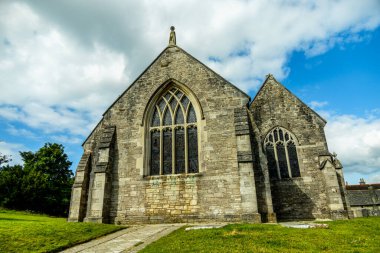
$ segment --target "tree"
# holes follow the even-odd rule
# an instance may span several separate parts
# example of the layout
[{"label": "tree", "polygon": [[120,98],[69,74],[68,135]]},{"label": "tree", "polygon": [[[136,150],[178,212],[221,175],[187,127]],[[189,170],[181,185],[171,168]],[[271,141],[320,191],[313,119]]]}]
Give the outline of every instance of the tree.
[{"label": "tree", "polygon": [[70,201],[71,187],[73,183],[73,174],[69,168],[72,164],[65,153],[62,145],[54,143],[47,143],[36,152],[19,152],[24,162],[24,167],[18,166],[5,166],[0,169],[0,204],[5,207],[24,210],[26,209],[53,215],[67,215]]},{"label": "tree", "polygon": [[26,196],[28,197],[29,207],[34,210],[55,215],[63,215],[67,213],[70,201],[71,188],[73,181],[73,172],[68,168],[72,165],[64,151],[64,146],[54,143],[47,143],[35,153],[31,152],[19,152],[24,162],[24,168],[25,174],[22,187]]},{"label": "tree", "polygon": [[22,183],[24,175],[23,166],[18,165],[11,166],[7,165],[0,168],[0,206],[2,206],[13,209],[27,209],[22,207],[26,203],[22,191]]},{"label": "tree", "polygon": [[4,164],[6,164],[10,162],[11,161],[12,161],[10,157],[11,156],[3,155],[1,152],[0,155],[0,167]]}]

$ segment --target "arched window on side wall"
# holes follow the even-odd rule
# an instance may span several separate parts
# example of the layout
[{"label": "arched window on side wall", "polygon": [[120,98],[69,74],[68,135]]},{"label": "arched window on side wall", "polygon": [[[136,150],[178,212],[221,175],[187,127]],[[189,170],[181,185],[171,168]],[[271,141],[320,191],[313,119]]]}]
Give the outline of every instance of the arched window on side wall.
[{"label": "arched window on side wall", "polygon": [[197,117],[193,105],[185,93],[178,88],[174,87],[165,92],[157,101],[153,110],[154,110],[149,129],[150,137],[150,175],[162,175],[188,173],[199,173],[198,149]]},{"label": "arched window on side wall", "polygon": [[296,141],[294,135],[287,130],[281,127],[276,127],[269,132],[265,138],[264,145],[266,152],[267,159],[270,178],[278,178],[276,179],[288,178],[301,177],[300,172],[297,153],[296,146]]}]

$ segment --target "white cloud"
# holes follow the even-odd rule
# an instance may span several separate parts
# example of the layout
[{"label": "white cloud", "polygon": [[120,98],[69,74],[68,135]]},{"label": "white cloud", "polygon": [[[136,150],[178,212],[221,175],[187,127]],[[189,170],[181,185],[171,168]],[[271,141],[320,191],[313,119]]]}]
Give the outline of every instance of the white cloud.
[{"label": "white cloud", "polygon": [[[32,131],[26,129],[20,128],[16,128],[15,126],[11,125],[9,125],[9,126],[6,130],[8,133],[14,136],[16,136],[24,138],[37,139],[36,133],[35,135]],[[0,111],[1,113],[1,108]]]},{"label": "white cloud", "polygon": [[[261,83],[267,73],[272,73],[280,80],[285,78],[291,70],[286,64],[293,51],[301,51],[310,57],[323,53],[335,46],[344,47],[345,43],[360,41],[367,36],[365,32],[375,29],[380,23],[380,4],[379,0],[307,1],[277,1],[271,0],[243,1],[229,0],[207,1],[195,0],[183,2],[166,0],[158,1],[85,1],[66,0],[62,1],[0,1],[0,118],[24,124],[32,130],[36,129],[58,141],[76,143],[89,133],[104,111],[130,83],[154,58],[167,45],[169,27],[175,24],[177,33],[177,44],[245,91],[255,90]],[[329,120],[326,130],[331,149],[338,153],[348,172],[359,171],[373,176],[380,165],[379,122],[378,118],[362,118],[347,115],[337,116],[330,112],[321,114]],[[311,105],[319,110],[326,103],[313,101]],[[17,144],[2,143],[3,146],[18,148]]]},{"label": "white cloud", "polygon": [[12,161],[8,164],[12,165],[17,164],[21,164],[23,163],[20,154],[19,156],[19,151],[21,151],[25,150],[25,148],[23,144],[13,143],[11,143],[0,140],[0,153],[2,153],[4,155],[11,156]]},{"label": "white cloud", "polygon": [[324,106],[328,105],[328,102],[326,101],[312,101],[309,103],[312,109],[316,109],[326,107]]},{"label": "white cloud", "polygon": [[75,137],[69,137],[65,135],[55,135],[51,136],[52,139],[57,142],[64,143],[75,144],[79,144],[83,142],[83,139]]},{"label": "white cloud", "polygon": [[375,111],[373,113],[365,117],[359,117],[352,115],[338,115],[332,114],[327,119],[328,123],[325,129],[330,151],[335,151],[345,167],[344,171],[346,175],[352,173],[360,173],[366,175],[370,180],[368,181],[378,180],[380,176],[380,117]]}]

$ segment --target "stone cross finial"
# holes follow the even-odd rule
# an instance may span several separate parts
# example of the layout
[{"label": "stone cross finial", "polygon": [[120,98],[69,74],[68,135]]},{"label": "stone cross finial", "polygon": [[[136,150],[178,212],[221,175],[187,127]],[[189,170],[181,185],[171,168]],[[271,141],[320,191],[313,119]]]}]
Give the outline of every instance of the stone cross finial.
[{"label": "stone cross finial", "polygon": [[173,26],[171,26],[170,29],[171,30],[169,40],[169,46],[175,46],[176,44],[176,40],[175,27]]}]

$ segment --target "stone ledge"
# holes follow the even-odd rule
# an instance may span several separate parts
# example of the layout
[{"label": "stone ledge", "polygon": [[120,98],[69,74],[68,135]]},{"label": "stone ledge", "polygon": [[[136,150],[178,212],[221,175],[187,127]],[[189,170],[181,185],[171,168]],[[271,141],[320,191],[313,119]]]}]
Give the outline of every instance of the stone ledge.
[{"label": "stone ledge", "polygon": [[193,177],[200,177],[204,176],[204,173],[200,172],[201,173],[195,173],[181,174],[177,174],[159,175],[153,175],[143,176],[143,180],[158,180],[167,181],[171,179],[185,179]]},{"label": "stone ledge", "polygon": [[245,163],[252,162],[253,160],[252,152],[250,151],[238,151],[237,154],[237,158],[239,163]]}]

